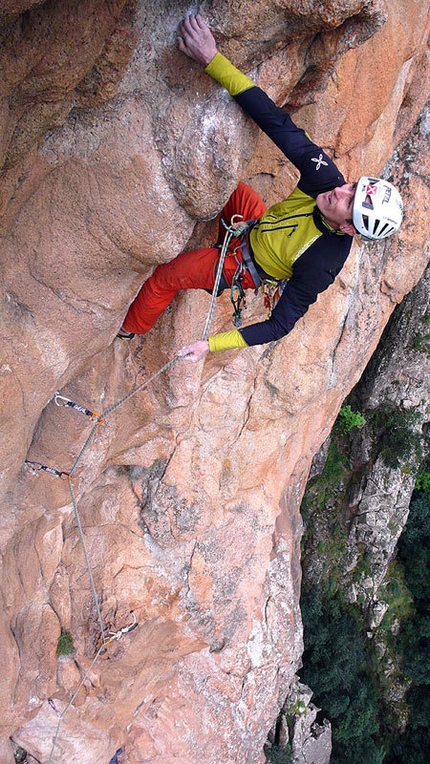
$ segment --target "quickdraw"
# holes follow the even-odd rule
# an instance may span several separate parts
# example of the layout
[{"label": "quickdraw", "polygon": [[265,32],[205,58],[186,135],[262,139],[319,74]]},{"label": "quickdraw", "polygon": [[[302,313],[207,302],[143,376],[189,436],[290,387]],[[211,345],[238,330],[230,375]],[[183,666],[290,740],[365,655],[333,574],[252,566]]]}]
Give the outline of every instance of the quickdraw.
[{"label": "quickdraw", "polygon": [[133,619],[132,623],[115,632],[108,631],[109,636],[103,640],[103,645],[106,645],[116,640],[120,639],[121,636],[128,633],[137,628],[138,624],[137,618],[134,611],[129,612]]},{"label": "quickdraw", "polygon": [[[240,243],[229,252],[234,255],[236,251],[240,249],[243,251],[246,234],[255,223],[255,221],[248,221],[236,222],[236,219],[242,219],[241,215],[237,214],[232,216],[229,227],[222,218],[221,223],[227,231],[224,240],[221,250],[220,260],[218,268],[219,273],[221,276],[225,256],[227,253],[231,238],[239,239]],[[242,285],[242,279],[247,266],[235,256],[237,267],[233,277],[230,289],[230,299],[234,310],[232,316],[233,325],[237,328],[242,327],[242,310],[246,308],[246,301],[245,292]]]},{"label": "quickdraw", "polygon": [[46,465],[36,462],[25,460],[24,464],[28,465],[33,474],[36,474],[37,471],[44,471],[63,480],[67,481],[71,479],[69,473],[64,471],[60,471]]},{"label": "quickdraw", "polygon": [[81,405],[76,403],[70,399],[62,395],[58,391],[55,393],[54,400],[55,404],[60,407],[69,407],[74,409],[82,413],[87,416],[90,421],[100,420],[100,414],[92,411]]},{"label": "quickdraw", "polygon": [[236,328],[240,328],[242,325],[242,310],[246,308],[246,299],[245,292],[242,285],[242,281],[243,273],[245,269],[243,264],[239,262],[233,277],[230,289],[230,297],[234,310],[232,317],[233,324]]},{"label": "quickdraw", "polygon": [[268,316],[270,317],[281,296],[287,282],[287,280],[264,279],[261,284],[261,292],[263,296],[265,308],[269,311]]}]

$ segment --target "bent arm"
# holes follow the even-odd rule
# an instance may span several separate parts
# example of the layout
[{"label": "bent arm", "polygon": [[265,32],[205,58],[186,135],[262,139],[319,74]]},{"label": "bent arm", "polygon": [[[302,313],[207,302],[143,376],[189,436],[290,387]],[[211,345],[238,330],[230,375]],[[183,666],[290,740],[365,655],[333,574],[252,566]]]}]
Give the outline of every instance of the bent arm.
[{"label": "bent arm", "polygon": [[279,339],[289,333],[297,322],[307,311],[310,305],[316,301],[319,294],[324,291],[331,285],[343,266],[349,253],[352,241],[349,237],[342,237],[333,242],[329,240],[323,244],[323,249],[315,244],[308,249],[294,264],[293,274],[287,283],[279,300],[269,319],[235,330],[219,334],[209,338],[209,347],[212,351],[263,344]]},{"label": "bent arm", "polygon": [[[209,347],[211,351],[216,351],[236,347],[245,347],[268,343],[272,341],[277,341],[290,332],[296,323],[307,311],[309,307],[317,298],[318,292],[300,279],[294,279],[294,276],[288,283],[280,299],[269,318],[263,321],[244,327],[239,330],[222,333],[209,338]],[[319,292],[328,287],[333,279],[329,279]]]}]

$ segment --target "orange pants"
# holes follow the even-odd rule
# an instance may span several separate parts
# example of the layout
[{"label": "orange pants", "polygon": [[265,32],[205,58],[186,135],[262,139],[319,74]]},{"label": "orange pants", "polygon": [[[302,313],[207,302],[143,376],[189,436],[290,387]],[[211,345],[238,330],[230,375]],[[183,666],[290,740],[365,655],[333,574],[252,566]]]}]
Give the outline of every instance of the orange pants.
[{"label": "orange pants", "polygon": [[[219,248],[213,247],[182,252],[170,262],[159,265],[151,276],[143,285],[128,311],[123,325],[126,330],[138,334],[144,334],[152,328],[158,318],[180,290],[189,289],[213,289],[220,252]],[[223,209],[221,217],[228,225],[233,215],[241,215],[244,221],[261,217],[267,208],[256,192],[241,181]],[[224,262],[223,275],[229,287],[237,267],[237,261],[242,259],[241,248],[234,252],[228,253]],[[242,283],[243,289],[254,288],[255,286],[250,274],[246,270]],[[222,243],[226,231],[220,221],[218,236],[218,243]],[[233,238],[230,243],[231,251],[241,243]]]}]

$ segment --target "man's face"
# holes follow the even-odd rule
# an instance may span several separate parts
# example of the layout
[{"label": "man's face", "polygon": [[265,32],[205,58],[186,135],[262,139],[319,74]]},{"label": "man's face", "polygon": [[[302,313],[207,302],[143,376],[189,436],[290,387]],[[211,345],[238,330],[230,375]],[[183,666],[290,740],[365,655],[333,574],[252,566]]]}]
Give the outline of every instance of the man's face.
[{"label": "man's face", "polygon": [[355,183],[347,183],[332,190],[318,195],[316,201],[318,208],[328,223],[332,228],[339,229],[351,223],[352,217],[353,202],[357,184]]}]

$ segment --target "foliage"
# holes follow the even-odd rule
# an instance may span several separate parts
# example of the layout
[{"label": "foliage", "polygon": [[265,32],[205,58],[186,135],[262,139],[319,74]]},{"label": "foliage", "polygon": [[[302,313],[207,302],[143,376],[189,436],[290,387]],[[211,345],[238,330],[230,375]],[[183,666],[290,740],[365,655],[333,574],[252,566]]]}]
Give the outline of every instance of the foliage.
[{"label": "foliage", "polygon": [[428,742],[430,738],[430,606],[430,491],[420,491],[415,493],[411,503],[408,521],[399,541],[398,550],[398,560],[403,567],[405,581],[414,598],[414,612],[406,619],[402,621],[397,637],[397,652],[404,675],[413,684],[405,697],[409,712],[409,720],[404,733],[399,735],[396,731],[390,737],[390,745],[385,764],[428,764]]},{"label": "foliage", "polygon": [[292,748],[290,744],[285,745],[287,746],[282,746],[274,744],[270,749],[266,751],[266,760],[272,764],[292,764]]},{"label": "foliage", "polygon": [[395,558],[389,564],[385,581],[381,588],[381,596],[384,602],[388,605],[388,609],[382,621],[381,628],[390,632],[394,620],[403,619],[411,616],[413,612],[413,597],[409,588],[405,580],[404,568]]},{"label": "foliage", "polygon": [[415,487],[416,491],[426,491],[430,492],[430,471],[422,467],[419,471],[417,477]]},{"label": "foliage", "polygon": [[[397,557],[390,565],[382,595],[389,607],[375,640],[368,640],[365,634],[365,617],[359,607],[347,604],[341,595],[345,577],[341,564],[347,540],[345,524],[342,520],[341,505],[353,473],[360,475],[361,464],[347,457],[349,412],[356,413],[349,407],[348,415],[339,416],[333,432],[324,471],[309,483],[303,505],[307,512],[303,560],[305,577],[308,551],[318,553],[319,588],[306,589],[305,581],[302,597],[305,648],[301,677],[314,691],[313,701],[332,722],[333,746],[331,764],[425,764],[429,738],[430,632],[429,612],[430,590],[430,473],[428,460],[420,470],[407,524],[400,538]],[[373,459],[379,452],[387,466],[413,472],[416,464],[422,460],[425,429],[421,432],[422,414],[418,411],[388,408],[369,415],[369,424],[373,430],[375,447]],[[399,722],[409,718],[404,734],[398,733]],[[382,658],[379,649],[383,644],[385,648]]]},{"label": "foliage", "polygon": [[430,492],[416,492],[411,503],[408,521],[399,540],[398,551],[398,556],[403,565],[408,586],[414,597],[419,603],[420,599],[425,602],[430,600]]},{"label": "foliage", "polygon": [[430,696],[428,684],[413,685],[407,694],[407,701],[409,709],[409,721],[403,734],[392,735],[391,745],[384,764],[424,764],[428,764],[428,742],[430,738]]},{"label": "foliage", "polygon": [[302,594],[302,612],[304,624],[305,649],[303,659],[302,679],[314,689],[314,703],[319,706],[332,722],[333,745],[332,764],[382,764],[384,752],[371,736],[378,731],[378,699],[367,674],[368,656],[367,640],[361,625],[361,614],[359,608],[347,604],[339,593],[329,599],[314,587]]},{"label": "foliage", "polygon": [[430,356],[430,335],[428,334],[423,335],[419,334],[414,336],[411,345],[412,349],[419,352]]},{"label": "foliage", "polygon": [[430,314],[428,313],[423,315],[421,320],[424,325],[423,331],[417,334],[413,337],[411,345],[413,349],[417,351],[425,354],[430,356],[430,333],[426,330],[427,326],[430,322]]},{"label": "foliage", "polygon": [[359,428],[363,427],[366,421],[363,415],[359,412],[353,411],[350,405],[345,405],[340,409],[337,420],[337,423],[340,428],[342,432],[348,433],[355,428]]},{"label": "foliage", "polygon": [[402,665],[405,675],[413,681],[415,685],[430,685],[430,620],[428,614],[416,614],[414,618],[403,624],[399,634],[399,645],[403,653]]},{"label": "foliage", "polygon": [[406,675],[417,685],[430,685],[430,521],[430,492],[419,492],[412,502],[408,522],[399,542],[399,558],[404,566],[405,576],[415,601],[415,615],[403,623],[399,635],[399,646],[403,655],[403,668]]},{"label": "foliage", "polygon": [[380,422],[383,426],[383,433],[381,445],[381,456],[386,466],[393,469],[400,467],[402,463],[414,458],[421,462],[422,456],[422,449],[421,436],[414,428],[419,422],[421,417],[418,411],[407,411],[401,408],[398,408],[379,413]]},{"label": "foliage", "polygon": [[334,440],[330,445],[328,450],[326,462],[322,473],[318,481],[325,487],[326,491],[332,493],[336,484],[340,482],[345,475],[349,467],[349,463],[339,450],[337,443]]},{"label": "foliage", "polygon": [[57,656],[63,656],[70,655],[74,650],[73,638],[70,632],[66,630],[62,630],[61,634],[58,640],[56,652]]},{"label": "foliage", "polygon": [[318,496],[317,503],[319,509],[323,507],[327,496],[331,497],[336,487],[348,473],[350,466],[347,460],[341,452],[337,443],[336,439],[333,439],[328,449],[326,461],[322,473],[310,481],[309,487],[311,490],[307,494],[311,496],[314,495]]},{"label": "foliage", "polygon": [[289,705],[286,711],[286,715],[293,718],[296,716],[299,716],[306,712],[307,708],[306,704],[303,700],[299,699]]},{"label": "foliage", "polygon": [[321,581],[327,595],[333,594],[342,586],[343,576],[342,569],[339,563],[344,556],[347,545],[347,531],[337,522],[331,528],[325,539],[318,541],[316,548],[321,566]]}]

